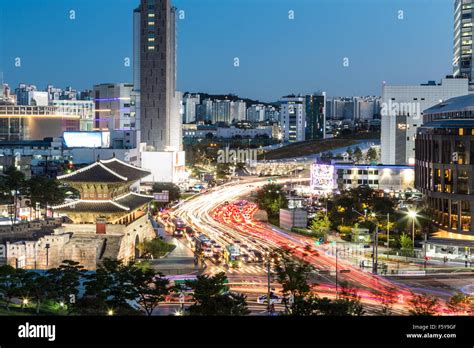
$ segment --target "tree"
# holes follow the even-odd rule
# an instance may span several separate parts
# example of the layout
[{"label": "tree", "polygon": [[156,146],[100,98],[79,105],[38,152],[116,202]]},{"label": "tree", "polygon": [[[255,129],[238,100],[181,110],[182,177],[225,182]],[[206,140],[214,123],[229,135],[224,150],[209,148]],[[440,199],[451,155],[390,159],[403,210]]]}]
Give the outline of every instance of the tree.
[{"label": "tree", "polygon": [[367,162],[373,162],[377,160],[378,159],[378,155],[377,151],[374,147],[370,147],[367,152],[366,154],[366,158]]},{"label": "tree", "polygon": [[[311,290],[309,283],[309,277],[314,268],[310,264],[296,261],[286,256],[285,256],[276,268],[277,280],[282,285],[282,289],[286,311],[288,313],[295,315],[310,315],[313,310],[313,306],[314,298],[308,298]],[[288,299],[292,299],[291,303]]]},{"label": "tree", "polygon": [[231,174],[230,165],[229,163],[217,163],[216,172],[216,178],[219,179],[223,179],[227,178],[227,176]]},{"label": "tree", "polygon": [[319,211],[316,215],[316,217],[312,220],[310,224],[310,228],[313,233],[317,239],[321,239],[325,241],[327,239],[327,235],[329,231],[331,223],[326,213]]},{"label": "tree", "polygon": [[246,296],[228,292],[227,286],[225,284],[227,280],[226,274],[222,272],[210,277],[205,275],[198,276],[196,281],[186,281],[186,287],[187,286],[194,290],[193,297],[194,304],[188,308],[189,315],[204,316],[214,316],[218,315],[229,316],[240,316],[249,314],[250,312],[247,307]]},{"label": "tree", "polygon": [[344,191],[335,197],[333,202],[329,209],[329,217],[335,226],[344,225],[353,225],[358,222],[362,225],[361,227],[373,228],[373,223],[365,221],[368,220],[354,211],[355,210],[362,213],[365,209],[368,213],[375,212],[378,214],[377,218],[382,223],[384,218],[388,213],[393,217],[395,214],[396,201],[387,197],[380,197],[376,191],[367,186],[361,186],[356,188]]},{"label": "tree", "polygon": [[15,166],[11,166],[6,169],[4,173],[5,175],[2,179],[2,185],[6,195],[9,199],[13,206],[13,210],[11,217],[12,226],[18,218],[18,210],[16,209],[18,204],[18,200],[21,196],[24,190],[25,182],[25,175],[14,167]]},{"label": "tree", "polygon": [[341,307],[345,309],[347,315],[362,316],[365,312],[360,300],[360,296],[358,294],[356,289],[350,286],[345,282],[341,282],[341,290],[339,296],[335,301],[335,303],[340,305]]},{"label": "tree", "polygon": [[133,267],[131,273],[131,284],[133,288],[133,293],[141,310],[145,312],[149,316],[151,316],[154,310],[159,304],[159,303],[164,301],[166,296],[170,293],[169,280],[165,278],[163,274],[157,273],[152,268],[145,268]]},{"label": "tree", "polygon": [[64,260],[60,266],[47,271],[47,277],[49,278],[52,285],[51,294],[50,298],[62,303],[65,308],[71,312],[76,302],[78,296],[81,279],[85,276],[85,271],[80,263],[70,260]]},{"label": "tree", "polygon": [[139,246],[140,251],[143,258],[158,258],[171,251],[176,247],[174,244],[167,243],[158,238],[150,240],[146,240],[142,243]]},{"label": "tree", "polygon": [[32,297],[36,304],[36,314],[39,314],[41,305],[43,302],[50,298],[53,291],[53,285],[50,278],[43,274],[34,272],[30,272],[32,275],[28,280],[26,287],[29,288],[31,297]]},{"label": "tree", "polygon": [[25,193],[29,200],[29,208],[36,208],[36,204],[39,204],[39,207],[45,210],[45,218],[47,215],[48,206],[53,205],[58,205],[63,203],[66,197],[66,188],[61,186],[61,185],[57,179],[52,179],[46,176],[34,176],[29,180],[25,182]]},{"label": "tree", "polygon": [[472,297],[461,293],[459,293],[452,296],[447,303],[448,308],[454,313],[457,314],[471,315],[473,312],[473,301]]},{"label": "tree", "polygon": [[0,296],[5,303],[5,306],[8,312],[9,311],[9,307],[12,301],[18,294],[18,281],[16,269],[9,265],[5,265],[0,267]]},{"label": "tree", "polygon": [[439,299],[434,296],[423,294],[412,294],[412,295],[409,301],[409,313],[414,316],[432,316],[436,314],[439,301]]},{"label": "tree", "polygon": [[87,280],[85,284],[86,291],[84,297],[79,300],[74,309],[77,314],[85,314],[106,315],[108,310],[120,314],[132,314],[136,311],[130,306],[129,301],[135,300],[135,294],[132,282],[132,266],[124,265],[121,260],[104,259],[102,264],[98,268],[95,273],[86,275]]},{"label": "tree", "polygon": [[152,188],[153,192],[159,192],[168,191],[169,193],[169,201],[171,202],[179,200],[181,196],[181,192],[179,187],[175,184],[171,183],[160,182],[158,183],[154,183]]},{"label": "tree", "polygon": [[276,184],[267,184],[260,189],[257,194],[256,202],[259,208],[265,210],[269,216],[274,218],[279,216],[279,212],[281,208],[287,208],[288,204],[288,201],[283,191],[283,186]]},{"label": "tree", "polygon": [[363,158],[363,154],[361,149],[357,146],[354,151],[353,156],[355,162],[357,163],[361,162]]},{"label": "tree", "polygon": [[400,236],[400,247],[402,251],[403,254],[407,257],[413,254],[413,242],[411,237],[404,233]]}]

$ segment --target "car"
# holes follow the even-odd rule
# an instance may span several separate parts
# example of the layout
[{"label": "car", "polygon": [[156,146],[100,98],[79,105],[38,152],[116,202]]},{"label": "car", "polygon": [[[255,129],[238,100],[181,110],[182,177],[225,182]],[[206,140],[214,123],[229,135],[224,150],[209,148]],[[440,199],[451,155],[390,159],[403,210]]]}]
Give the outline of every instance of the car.
[{"label": "car", "polygon": [[[270,304],[281,304],[283,301],[283,297],[276,295],[275,294],[271,292],[270,295]],[[264,304],[268,303],[267,299],[267,295],[266,294],[258,297],[257,302],[260,304]]]}]

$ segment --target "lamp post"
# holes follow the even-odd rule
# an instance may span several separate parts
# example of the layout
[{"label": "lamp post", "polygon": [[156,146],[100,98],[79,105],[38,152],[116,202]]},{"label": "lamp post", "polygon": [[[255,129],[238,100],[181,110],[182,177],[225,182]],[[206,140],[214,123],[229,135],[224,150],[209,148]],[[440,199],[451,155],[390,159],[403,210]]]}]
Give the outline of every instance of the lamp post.
[{"label": "lamp post", "polygon": [[414,252],[415,244],[414,240],[415,236],[415,221],[417,217],[418,216],[416,211],[411,210],[411,211],[408,212],[408,214],[412,221],[412,238],[413,254]]}]

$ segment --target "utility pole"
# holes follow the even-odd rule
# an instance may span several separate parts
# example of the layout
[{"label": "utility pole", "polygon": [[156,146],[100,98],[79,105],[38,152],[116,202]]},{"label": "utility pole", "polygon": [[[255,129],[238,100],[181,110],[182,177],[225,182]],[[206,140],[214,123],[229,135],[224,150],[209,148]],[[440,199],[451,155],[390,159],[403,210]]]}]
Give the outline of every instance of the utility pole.
[{"label": "utility pole", "polygon": [[378,265],[377,264],[378,256],[377,258],[378,248],[378,224],[376,224],[376,227],[374,231],[373,244],[372,263],[372,270],[374,274],[377,274]]},{"label": "utility pole", "polygon": [[426,257],[427,249],[427,234],[425,231],[424,236],[424,267],[426,271],[427,265],[427,255]]},{"label": "utility pole", "polygon": [[389,243],[390,237],[390,229],[389,225],[390,221],[390,215],[391,214],[387,213],[387,250],[388,248],[387,253],[387,259],[389,259],[389,255],[390,247]]},{"label": "utility pole", "polygon": [[270,271],[271,269],[270,264],[271,260],[271,256],[269,255],[267,262],[267,309],[268,315],[270,315],[271,305],[270,301],[271,287],[271,278]]}]

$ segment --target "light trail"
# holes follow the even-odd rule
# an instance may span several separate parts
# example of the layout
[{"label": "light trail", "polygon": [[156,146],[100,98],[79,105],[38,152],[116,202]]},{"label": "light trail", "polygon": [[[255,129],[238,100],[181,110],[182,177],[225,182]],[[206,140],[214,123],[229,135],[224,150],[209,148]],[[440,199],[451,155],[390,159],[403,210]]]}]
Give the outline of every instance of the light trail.
[{"label": "light trail", "polygon": [[[307,262],[315,267],[319,274],[327,283],[318,284],[313,291],[317,294],[329,297],[335,297],[336,287],[333,275],[336,269],[336,260],[334,256],[326,254],[326,246],[315,246],[314,240],[308,237],[284,231],[266,223],[255,221],[254,215],[257,210],[256,204],[250,203],[241,208],[230,203],[240,198],[249,196],[251,192],[269,182],[258,179],[253,181],[227,185],[223,188],[217,188],[208,193],[200,195],[176,208],[175,214],[185,220],[196,229],[214,239],[224,246],[234,243],[237,239],[259,251],[285,250],[295,258]],[[412,293],[409,289],[380,276],[362,270],[340,257],[338,263],[339,278],[348,282],[357,289],[358,295],[365,304],[380,306],[380,300],[378,296],[394,296],[395,300],[393,308],[396,313],[407,314]],[[266,294],[266,282],[263,278],[261,286],[252,285],[262,292]],[[444,314],[449,313],[445,305],[442,301],[437,312]],[[288,179],[278,179],[276,183],[288,182]],[[340,274],[341,269],[346,272]]]}]

